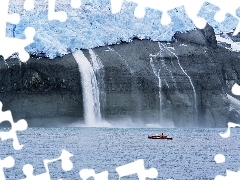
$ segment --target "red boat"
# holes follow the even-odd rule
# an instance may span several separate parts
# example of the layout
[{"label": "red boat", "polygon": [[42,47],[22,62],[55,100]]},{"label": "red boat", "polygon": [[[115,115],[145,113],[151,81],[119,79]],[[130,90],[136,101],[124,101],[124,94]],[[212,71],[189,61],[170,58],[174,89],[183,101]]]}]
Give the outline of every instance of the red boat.
[{"label": "red boat", "polygon": [[162,139],[171,140],[174,138],[168,137],[165,135],[152,135],[147,137],[149,138],[147,139]]}]

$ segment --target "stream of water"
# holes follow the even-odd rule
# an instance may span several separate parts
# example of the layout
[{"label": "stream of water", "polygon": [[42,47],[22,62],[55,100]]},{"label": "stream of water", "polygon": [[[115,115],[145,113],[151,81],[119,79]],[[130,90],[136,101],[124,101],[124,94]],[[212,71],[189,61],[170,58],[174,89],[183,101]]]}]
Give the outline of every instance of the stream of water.
[{"label": "stream of water", "polygon": [[74,51],[73,55],[75,59],[78,64],[79,70],[80,75],[81,73],[81,81],[83,89],[84,112],[84,117],[85,123],[87,126],[91,126],[95,124],[99,121],[101,120],[100,106],[99,97],[99,91],[96,77],[92,66],[81,50],[79,50],[75,52]]}]

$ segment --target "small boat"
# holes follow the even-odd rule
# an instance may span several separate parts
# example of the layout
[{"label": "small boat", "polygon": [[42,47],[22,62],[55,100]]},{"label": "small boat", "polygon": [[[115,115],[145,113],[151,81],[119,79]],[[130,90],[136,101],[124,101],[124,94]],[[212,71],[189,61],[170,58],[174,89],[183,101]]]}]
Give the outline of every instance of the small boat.
[{"label": "small boat", "polygon": [[148,135],[148,139],[162,139],[171,140],[174,138],[168,137],[165,135],[150,135],[152,136]]}]

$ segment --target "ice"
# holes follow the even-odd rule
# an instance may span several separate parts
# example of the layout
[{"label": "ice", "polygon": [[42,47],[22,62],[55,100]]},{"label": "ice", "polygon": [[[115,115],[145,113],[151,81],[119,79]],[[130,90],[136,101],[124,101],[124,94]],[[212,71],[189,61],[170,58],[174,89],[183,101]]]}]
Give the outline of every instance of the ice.
[{"label": "ice", "polygon": [[232,40],[225,34],[224,36],[218,35],[216,35],[216,40],[219,42],[223,42],[228,44],[232,47],[231,48],[225,47],[227,49],[232,50],[230,51],[240,52],[240,42],[235,42]]},{"label": "ice", "polygon": [[[196,19],[190,19],[193,15],[186,13],[184,7],[178,7],[171,9],[167,13],[155,9],[145,8],[145,15],[142,19],[133,15],[136,7],[136,3],[124,1],[121,6],[114,10],[111,4],[110,0],[70,0],[60,0],[56,1],[40,0],[26,0],[32,3],[27,7],[24,1],[11,0],[9,9],[10,13],[18,13],[21,17],[19,24],[14,25],[10,24],[7,28],[7,36],[15,36],[15,38],[23,38],[23,31],[26,27],[31,26],[37,31],[34,39],[34,43],[26,47],[27,52],[32,54],[45,53],[47,57],[52,58],[76,51],[78,49],[89,49],[100,46],[115,44],[123,41],[130,42],[134,36],[140,39],[150,39],[154,41],[170,41],[176,31],[184,31],[191,30],[195,28],[193,21],[196,23]],[[229,32],[236,28],[239,19],[226,17],[226,21],[219,23],[214,20],[211,15],[217,12],[211,5],[205,4],[203,9],[198,15],[199,17],[203,16],[214,28],[216,32]],[[166,20],[166,16],[171,17],[171,23],[168,25],[161,24],[161,19]],[[190,6],[196,9],[195,15],[202,4],[198,5]],[[119,13],[113,14],[112,10]],[[55,18],[61,20],[51,20]],[[223,9],[220,7],[222,14]]]},{"label": "ice", "polygon": [[235,109],[236,111],[240,113],[240,101],[237,99],[228,94],[227,93],[227,97],[230,103],[230,107],[231,109]]}]

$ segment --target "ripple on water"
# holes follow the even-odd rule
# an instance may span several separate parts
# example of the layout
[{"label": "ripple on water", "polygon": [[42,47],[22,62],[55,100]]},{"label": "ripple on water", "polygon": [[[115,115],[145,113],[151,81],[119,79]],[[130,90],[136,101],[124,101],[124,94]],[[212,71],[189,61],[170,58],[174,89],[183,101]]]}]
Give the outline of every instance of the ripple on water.
[{"label": "ripple on water", "polygon": [[[44,173],[43,160],[55,158],[60,156],[62,149],[69,151],[74,155],[71,159],[74,165],[73,171],[65,172],[61,169],[61,162],[56,162],[50,165],[51,179],[80,179],[79,174],[79,170],[86,168],[94,168],[96,172],[109,171],[109,179],[118,179],[118,175],[115,170],[116,167],[132,162],[138,159],[144,159],[146,169],[153,167],[158,170],[159,176],[157,179],[165,179],[169,178],[180,179],[212,179],[219,174],[225,175],[225,169],[236,171],[240,169],[240,159],[239,152],[240,146],[239,129],[233,130],[230,138],[224,139],[219,136],[219,133],[225,131],[225,129],[179,129],[139,128],[96,128],[81,127],[77,128],[30,128],[23,132],[18,133],[20,143],[24,144],[22,151],[15,151],[12,147],[10,140],[1,142],[0,151],[0,158],[2,159],[9,155],[13,156],[16,162],[14,168],[4,170],[7,178],[12,180],[25,178],[21,170],[23,165],[29,163],[33,165],[36,174]],[[147,136],[151,134],[158,134],[163,132],[172,137],[174,140],[156,140],[148,139]],[[220,153],[226,157],[225,163],[217,164],[214,159],[215,155]],[[137,179],[137,176],[133,175],[122,179]]]}]

